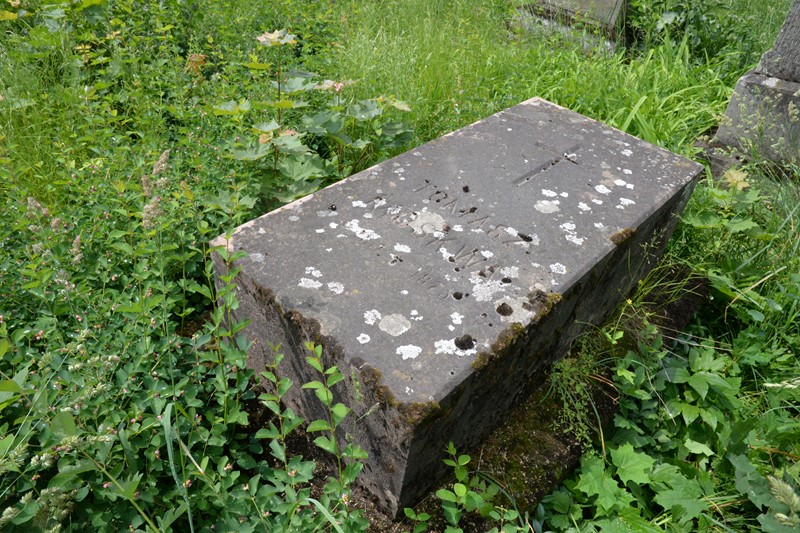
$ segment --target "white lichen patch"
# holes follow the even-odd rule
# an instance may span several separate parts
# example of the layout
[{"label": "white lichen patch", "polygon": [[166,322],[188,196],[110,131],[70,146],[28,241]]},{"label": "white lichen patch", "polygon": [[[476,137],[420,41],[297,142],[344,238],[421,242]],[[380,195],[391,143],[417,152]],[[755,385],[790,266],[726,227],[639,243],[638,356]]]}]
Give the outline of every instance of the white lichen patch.
[{"label": "white lichen patch", "polygon": [[370,325],[374,325],[377,321],[381,319],[382,317],[381,313],[377,309],[373,309],[368,311],[364,313],[365,324]]},{"label": "white lichen patch", "polygon": [[452,257],[453,257],[453,254],[449,253],[445,247],[441,247],[438,251],[441,253],[443,259],[447,261],[448,260]]},{"label": "white lichen patch", "polygon": [[288,217],[288,220],[294,222],[299,221],[300,219],[299,217],[295,215],[292,215]]},{"label": "white lichen patch", "polygon": [[314,289],[318,289],[322,287],[322,283],[316,280],[308,278],[301,278],[297,285],[303,288]]},{"label": "white lichen patch", "polygon": [[594,187],[594,188],[598,193],[606,195],[610,193],[611,191],[609,188],[604,185],[601,184]]},{"label": "white lichen patch", "polygon": [[493,296],[495,293],[504,291],[503,283],[499,280],[487,280],[486,278],[479,276],[477,272],[474,272],[470,278],[470,282],[473,283],[473,295],[478,302],[487,301],[491,301]]},{"label": "white lichen patch", "polygon": [[360,200],[358,200],[352,202],[352,206],[355,207],[366,208],[367,206],[368,205],[364,202]]},{"label": "white lichen patch", "polygon": [[549,265],[550,271],[555,274],[562,274],[560,275],[566,274],[567,271],[566,266],[560,263],[556,263]]},{"label": "white lichen patch", "polygon": [[633,205],[635,204],[635,201],[625,198],[620,198],[620,204],[624,206]]},{"label": "white lichen patch", "polygon": [[511,227],[506,227],[505,230],[506,233],[514,237],[516,237],[518,236],[518,232],[515,228]]},{"label": "white lichen patch", "polygon": [[409,291],[404,289],[405,290],[401,290],[401,294],[404,295],[408,295],[409,293]]},{"label": "white lichen patch", "polygon": [[456,325],[460,325],[461,324],[464,317],[464,315],[462,315],[456,312],[455,312],[450,315],[450,316],[452,323]]},{"label": "white lichen patch", "polygon": [[438,214],[424,210],[416,214],[414,218],[409,224],[416,234],[429,234],[437,232],[443,232],[446,226],[445,220]]},{"label": "white lichen patch", "polygon": [[326,285],[331,291],[332,292],[336,294],[342,294],[344,291],[344,286],[342,283],[336,282],[330,282]]},{"label": "white lichen patch", "polygon": [[310,274],[314,277],[318,278],[322,276],[322,274],[316,267],[310,266],[305,268],[305,272],[306,274]]},{"label": "white lichen patch", "polygon": [[345,227],[350,231],[354,233],[358,238],[366,241],[369,240],[379,239],[381,237],[377,233],[370,229],[360,227],[358,219],[353,219],[345,224]]},{"label": "white lichen patch", "polygon": [[364,213],[363,216],[363,218],[367,219],[371,219],[373,218],[373,214],[371,213]]},{"label": "white lichen patch", "polygon": [[463,226],[461,225],[454,225],[452,228],[453,231],[458,232],[463,232]]},{"label": "white lichen patch", "polygon": [[585,211],[590,211],[591,209],[591,207],[587,204],[583,202],[579,202],[578,206],[580,210]]},{"label": "white lichen patch", "polygon": [[569,241],[577,245],[582,245],[585,239],[577,236],[575,223],[571,222],[567,222],[560,225],[560,228],[564,230],[568,234],[564,237]]},{"label": "white lichen patch", "polygon": [[369,335],[365,333],[362,333],[357,337],[357,341],[362,344],[366,344],[367,343],[371,340]]},{"label": "white lichen patch", "polygon": [[628,185],[626,184],[628,183],[623,180],[619,179],[615,179],[614,182],[615,185],[619,186],[623,186]]},{"label": "white lichen patch", "polygon": [[494,256],[494,253],[490,251],[486,250],[482,251],[480,253],[484,258],[488,259]]},{"label": "white lichen patch", "polygon": [[338,228],[338,224],[334,222],[332,222],[328,224],[331,229],[335,229]]},{"label": "white lichen patch", "polygon": [[562,192],[558,195],[564,198],[566,198],[570,195],[566,192]]},{"label": "white lichen patch", "polygon": [[394,251],[400,252],[403,253],[409,253],[411,252],[411,248],[407,245],[397,243],[397,244],[394,245]]},{"label": "white lichen patch", "polygon": [[407,386],[405,388],[405,393],[408,395],[412,395],[414,391],[414,390]]},{"label": "white lichen patch", "polygon": [[501,268],[500,273],[503,277],[512,278],[510,279],[515,279],[519,277],[519,267],[515,266],[511,266],[509,267],[505,267]]},{"label": "white lichen patch", "polygon": [[383,317],[380,321],[379,328],[386,333],[392,336],[398,336],[408,331],[411,327],[410,321],[401,314],[394,314]]},{"label": "white lichen patch", "polygon": [[623,149],[621,152],[621,154],[627,157],[629,157],[634,153],[629,149]]},{"label": "white lichen patch", "polygon": [[406,345],[400,346],[396,349],[396,354],[401,355],[403,360],[411,359],[415,359],[422,351],[421,347],[409,344],[410,345]]},{"label": "white lichen patch", "polygon": [[538,211],[546,214],[558,212],[560,210],[559,206],[560,202],[559,200],[541,200],[536,202],[534,208]]},{"label": "white lichen patch", "polygon": [[257,233],[260,234],[266,234],[266,230],[262,227],[263,228],[259,228]]},{"label": "white lichen patch", "polygon": [[451,339],[449,340],[440,340],[435,342],[436,354],[458,355],[460,357],[477,354],[477,349],[473,348],[466,350],[459,349],[455,344],[455,339]]},{"label": "white lichen patch", "polygon": [[325,229],[321,228],[319,228],[314,231],[319,234],[325,233]]},{"label": "white lichen patch", "polygon": [[542,195],[546,196],[547,197],[555,197],[559,194],[554,191],[546,189],[542,189]]},{"label": "white lichen patch", "polygon": [[[338,211],[330,210],[321,210],[316,212],[317,217],[334,217],[338,216]],[[290,219],[293,217],[289,217]]]},{"label": "white lichen patch", "polygon": [[250,253],[249,255],[249,259],[254,262],[264,262],[266,257],[264,254],[260,253]]},{"label": "white lichen patch", "polygon": [[632,171],[628,169],[622,169],[623,174],[630,175],[632,175]]},{"label": "white lichen patch", "polygon": [[593,224],[595,228],[600,229],[602,229],[606,226],[601,222],[597,222]]},{"label": "white lichen patch", "polygon": [[592,199],[592,202],[598,205],[602,205],[603,203],[603,201],[598,199]]}]

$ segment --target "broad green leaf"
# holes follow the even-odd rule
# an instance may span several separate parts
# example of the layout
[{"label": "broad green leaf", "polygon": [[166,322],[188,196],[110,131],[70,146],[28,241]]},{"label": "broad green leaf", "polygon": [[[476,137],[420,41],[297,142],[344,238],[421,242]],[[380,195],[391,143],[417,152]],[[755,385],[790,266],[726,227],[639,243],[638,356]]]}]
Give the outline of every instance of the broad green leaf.
[{"label": "broad green leaf", "polygon": [[440,489],[436,491],[436,496],[443,500],[443,501],[456,502],[457,500],[456,494],[448,490],[444,489]]},{"label": "broad green leaf", "polygon": [[771,492],[768,480],[760,474],[745,455],[737,455],[727,454],[727,458],[735,468],[735,485],[737,490],[761,510],[775,501]]},{"label": "broad green leaf", "polygon": [[651,457],[644,453],[635,451],[631,444],[627,443],[618,448],[610,450],[612,460],[617,468],[617,474],[624,483],[631,481],[638,484],[644,484],[650,482],[649,473],[655,462]]},{"label": "broad green leaf", "polygon": [[274,153],[269,143],[264,144],[257,144],[245,149],[237,149],[231,150],[232,158],[242,161],[256,161]]},{"label": "broad green leaf", "polygon": [[654,500],[660,505],[670,512],[682,524],[699,517],[701,513],[708,508],[708,504],[703,498],[703,492],[697,480],[686,478],[674,465],[660,465],[653,470],[651,476],[652,482],[663,483],[665,487],[657,491]]},{"label": "broad green leaf", "polygon": [[246,99],[239,102],[232,100],[211,107],[212,113],[217,116],[236,116],[241,115],[250,110],[251,104]]},{"label": "broad green leaf", "polygon": [[77,435],[77,427],[73,415],[66,411],[61,411],[52,419],[50,427],[54,435],[60,438]]},{"label": "broad green leaf", "polygon": [[323,436],[315,438],[314,442],[318,447],[324,450],[329,453],[334,454],[336,453],[337,447],[334,441],[330,438]]},{"label": "broad green leaf", "polygon": [[59,468],[60,472],[53,477],[48,484],[48,488],[65,487],[67,483],[79,474],[84,472],[96,470],[95,464],[91,461],[87,459],[83,459],[76,463],[64,466]]},{"label": "broad green leaf", "polygon": [[711,456],[716,454],[706,445],[688,438],[684,441],[684,445],[692,454]]},{"label": "broad green leaf", "polygon": [[682,221],[696,228],[704,229],[719,228],[722,224],[722,219],[717,215],[715,213],[706,211],[707,212],[685,214]]},{"label": "broad green leaf", "polygon": [[308,432],[327,431],[331,431],[332,429],[330,425],[327,421],[321,420],[315,420],[310,423],[306,430]]},{"label": "broad green leaf", "polygon": [[254,124],[252,128],[257,132],[262,133],[270,133],[280,128],[279,124],[273,120],[273,121]]},{"label": "broad green leaf", "polygon": [[607,511],[614,507],[617,502],[616,496],[619,491],[618,483],[605,471],[603,459],[593,456],[587,456],[582,460],[581,469],[581,473],[577,488],[589,496],[597,496],[597,503],[600,508]]},{"label": "broad green leaf", "polygon": [[21,392],[21,388],[15,381],[11,380],[4,380],[0,382],[0,392],[6,392],[17,393]]},{"label": "broad green leaf", "polygon": [[243,63],[242,66],[252,70],[266,70],[271,67],[271,63],[261,63],[255,60],[247,63]]}]

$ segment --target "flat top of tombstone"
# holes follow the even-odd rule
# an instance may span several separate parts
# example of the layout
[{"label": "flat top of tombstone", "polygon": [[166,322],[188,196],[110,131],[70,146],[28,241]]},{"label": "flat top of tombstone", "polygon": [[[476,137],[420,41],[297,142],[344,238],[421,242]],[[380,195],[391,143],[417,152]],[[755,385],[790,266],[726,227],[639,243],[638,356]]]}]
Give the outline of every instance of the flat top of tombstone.
[{"label": "flat top of tombstone", "polygon": [[616,25],[617,19],[626,0],[533,0],[532,5],[538,5],[556,13],[564,13],[573,18],[578,17],[587,17],[600,23],[609,29],[613,29]]},{"label": "flat top of tombstone", "polygon": [[227,246],[248,252],[240,264],[248,278],[272,292],[284,312],[294,311],[319,322],[322,334],[334,337],[348,359],[366,362],[382,374],[383,382],[401,402],[439,401],[470,374],[479,352],[490,352],[493,343],[515,323],[526,326],[538,319],[548,294],[563,293],[615,247],[618,237],[636,228],[698,173],[697,164],[546,101],[534,98],[375,166],[239,227]]}]

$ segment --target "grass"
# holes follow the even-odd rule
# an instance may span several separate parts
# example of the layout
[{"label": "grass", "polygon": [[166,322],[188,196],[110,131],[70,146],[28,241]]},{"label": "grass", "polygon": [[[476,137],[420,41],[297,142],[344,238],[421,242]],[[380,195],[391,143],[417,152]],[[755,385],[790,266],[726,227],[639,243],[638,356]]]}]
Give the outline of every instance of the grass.
[{"label": "grass", "polygon": [[[341,468],[311,493],[315,462],[287,452],[287,438],[302,422],[280,404],[286,388],[274,363],[261,378],[276,384],[276,390],[256,399],[241,324],[223,320],[235,306],[235,256],[221,258],[229,270],[215,287],[208,242],[269,206],[404,149],[407,127],[418,144],[537,95],[682,154],[695,156],[694,140],[716,126],[735,82],[771,43],[791,2],[634,0],[629,15],[637,41],[613,54],[575,44],[556,32],[523,33],[511,25],[515,3],[502,0],[260,2],[183,0],[63,3],[32,0],[0,8],[1,18],[26,17],[0,21],[0,405],[0,526],[6,530],[277,530],[365,529],[365,516],[348,505],[350,483],[358,473],[359,449],[319,440]],[[549,498],[543,520],[551,528],[653,527],[780,530],[795,523],[800,431],[797,419],[800,189],[797,168],[779,169],[757,160],[738,172],[700,183],[667,257],[709,280],[713,298],[675,343],[648,328],[635,295],[623,310],[638,320],[615,320],[601,337],[618,341],[600,351],[622,400],[622,415],[604,435],[605,461],[588,453],[577,475]],[[335,94],[308,87],[290,97],[312,104],[276,112],[276,65],[305,79],[358,80]],[[353,143],[340,143],[324,128],[298,136],[310,110],[342,124]],[[565,384],[600,372],[600,363],[589,358],[563,367]],[[285,26],[296,35],[295,42],[275,48],[262,47],[254,37]],[[359,101],[377,114],[365,122],[348,114],[347,105]],[[329,401],[330,420],[312,422],[325,428],[348,411]],[[657,28],[665,10],[678,14],[665,32]],[[496,515],[509,526],[526,522],[509,511]],[[245,427],[256,415],[265,427],[256,434]],[[251,407],[260,401],[273,415],[259,414]],[[682,493],[694,495],[695,502],[673,502]],[[450,504],[451,519],[462,511]]]}]

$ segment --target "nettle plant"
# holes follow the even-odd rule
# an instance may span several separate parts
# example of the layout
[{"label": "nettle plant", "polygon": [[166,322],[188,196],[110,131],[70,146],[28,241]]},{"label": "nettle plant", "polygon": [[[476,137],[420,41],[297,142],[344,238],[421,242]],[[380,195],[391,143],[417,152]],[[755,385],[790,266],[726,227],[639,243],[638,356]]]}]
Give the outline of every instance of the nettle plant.
[{"label": "nettle plant", "polygon": [[[344,89],[354,81],[317,80],[314,74],[304,71],[283,69],[288,46],[296,44],[296,37],[284,29],[262,34],[256,38],[263,46],[271,50],[270,58],[273,62],[263,62],[256,55],[243,65],[253,72],[270,76],[275,98],[269,101],[252,102],[248,100],[230,101],[211,107],[215,115],[229,117],[246,136],[243,142],[238,136],[230,151],[232,158],[248,163],[259,184],[261,198],[268,208],[292,201],[353,173],[405,146],[412,138],[412,131],[401,122],[394,120],[386,113],[390,110],[409,111],[408,105],[389,96],[351,102],[344,95]],[[249,114],[261,115],[266,120],[253,123],[248,129],[243,126],[244,117]]]}]

